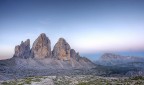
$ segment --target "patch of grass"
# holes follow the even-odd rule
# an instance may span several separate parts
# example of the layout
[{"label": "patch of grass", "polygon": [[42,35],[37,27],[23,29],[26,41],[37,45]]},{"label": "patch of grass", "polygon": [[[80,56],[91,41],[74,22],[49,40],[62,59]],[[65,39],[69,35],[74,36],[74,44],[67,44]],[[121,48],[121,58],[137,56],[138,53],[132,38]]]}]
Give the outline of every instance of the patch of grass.
[{"label": "patch of grass", "polygon": [[3,82],[0,84],[5,85],[9,85],[9,83],[7,82]]},{"label": "patch of grass", "polygon": [[40,82],[42,80],[38,78],[36,78],[36,79],[32,81],[36,82]]},{"label": "patch of grass", "polygon": [[23,83],[19,83],[21,84],[17,84],[20,85],[25,85]]},{"label": "patch of grass", "polygon": [[136,76],[129,79],[133,80],[144,80],[144,77],[142,76]]},{"label": "patch of grass", "polygon": [[89,84],[85,82],[81,82],[76,85],[87,85]]},{"label": "patch of grass", "polygon": [[35,76],[35,78],[44,78],[44,76]]},{"label": "patch of grass", "polygon": [[0,84],[5,85],[16,85],[18,84],[14,81],[9,81],[11,82],[3,82]]},{"label": "patch of grass", "polygon": [[27,84],[31,84],[33,78],[25,78],[25,82],[23,83]]}]

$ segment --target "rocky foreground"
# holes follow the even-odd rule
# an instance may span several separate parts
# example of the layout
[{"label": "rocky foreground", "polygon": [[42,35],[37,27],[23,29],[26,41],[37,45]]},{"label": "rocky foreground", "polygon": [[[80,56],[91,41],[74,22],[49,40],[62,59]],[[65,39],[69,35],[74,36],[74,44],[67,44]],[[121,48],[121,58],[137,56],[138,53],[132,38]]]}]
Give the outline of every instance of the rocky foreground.
[{"label": "rocky foreground", "polygon": [[144,77],[140,76],[134,77],[127,78],[129,77],[104,77],[89,75],[81,75],[75,76],[77,75],[73,75],[71,76],[41,76],[29,77],[22,79],[18,79],[5,81],[1,81],[0,84],[1,85],[143,85],[144,83]]}]

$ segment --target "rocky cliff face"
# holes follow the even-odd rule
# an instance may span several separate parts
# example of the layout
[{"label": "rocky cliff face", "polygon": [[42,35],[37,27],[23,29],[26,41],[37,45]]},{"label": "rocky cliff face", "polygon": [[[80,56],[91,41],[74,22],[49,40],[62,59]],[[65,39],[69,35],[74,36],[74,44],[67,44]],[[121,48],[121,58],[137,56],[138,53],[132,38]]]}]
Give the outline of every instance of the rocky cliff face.
[{"label": "rocky cliff face", "polygon": [[25,59],[30,57],[30,39],[27,39],[24,43],[22,40],[21,44],[16,46],[15,49],[14,57],[16,57],[25,58]]},{"label": "rocky cliff face", "polygon": [[34,42],[31,50],[31,56],[35,58],[44,58],[51,57],[51,43],[48,37],[43,33],[41,34],[40,35]]},{"label": "rocky cliff face", "polygon": [[60,60],[70,60],[70,50],[71,50],[70,46],[66,41],[65,39],[61,38],[60,38],[57,43],[56,43],[52,52],[54,58],[56,58]]},{"label": "rocky cliff face", "polygon": [[77,54],[73,48],[72,50],[71,48],[70,53],[71,58],[77,59],[76,58]]},{"label": "rocky cliff face", "polygon": [[79,60],[81,57],[78,52],[77,54],[76,52],[73,48],[72,50],[71,48],[70,53],[71,58],[75,59],[76,61],[80,61]]}]

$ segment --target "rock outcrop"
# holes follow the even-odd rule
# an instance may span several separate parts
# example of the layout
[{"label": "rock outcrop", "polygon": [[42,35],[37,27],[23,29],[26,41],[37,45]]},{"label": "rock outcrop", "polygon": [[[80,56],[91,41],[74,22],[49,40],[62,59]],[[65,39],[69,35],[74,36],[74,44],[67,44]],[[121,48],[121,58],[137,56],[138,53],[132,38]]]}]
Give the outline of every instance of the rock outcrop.
[{"label": "rock outcrop", "polygon": [[52,52],[54,58],[61,60],[70,60],[70,49],[71,49],[69,44],[67,43],[65,39],[61,38],[60,38],[57,43],[56,43]]},{"label": "rock outcrop", "polygon": [[38,59],[42,58],[45,58],[49,57],[50,59],[51,55],[51,43],[49,39],[46,35],[46,34],[43,33],[41,34],[40,35],[34,42],[31,50],[31,56],[35,58],[40,58]]},{"label": "rock outcrop", "polygon": [[81,56],[80,57],[79,53],[75,53],[77,52],[73,49],[72,50],[71,48],[70,53],[71,58],[75,59],[76,61],[80,61],[79,60]]},{"label": "rock outcrop", "polygon": [[14,57],[25,58],[25,59],[30,57],[30,39],[27,39],[24,43],[22,40],[21,44],[16,46],[15,49]]},{"label": "rock outcrop", "polygon": [[73,48],[72,50],[71,48],[70,53],[71,58],[74,58],[75,59],[77,54]]}]

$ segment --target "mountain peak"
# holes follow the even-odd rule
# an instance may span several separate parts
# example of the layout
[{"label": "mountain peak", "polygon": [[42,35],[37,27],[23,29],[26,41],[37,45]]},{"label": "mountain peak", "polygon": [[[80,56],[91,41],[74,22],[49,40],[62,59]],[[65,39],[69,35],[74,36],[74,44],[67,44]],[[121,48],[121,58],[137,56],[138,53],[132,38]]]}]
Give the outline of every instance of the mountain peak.
[{"label": "mountain peak", "polygon": [[64,38],[59,38],[58,42],[55,44],[54,48],[52,54],[53,52],[53,57],[61,60],[70,60],[70,51],[71,47],[70,46],[66,41]]},{"label": "mountain peak", "polygon": [[47,37],[45,33],[42,33],[38,36],[41,37]]},{"label": "mountain peak", "polygon": [[51,57],[51,43],[49,39],[46,35],[47,34],[43,33],[41,34],[40,34],[38,38],[34,41],[31,52],[31,56],[35,58],[42,58]]},{"label": "mountain peak", "polygon": [[60,37],[58,41],[60,42],[61,41],[67,42],[66,41],[65,39],[61,37],[61,39]]},{"label": "mountain peak", "polygon": [[21,44],[16,46],[15,49],[14,57],[27,58],[31,57],[30,56],[30,39],[27,39],[24,43],[22,40]]}]

